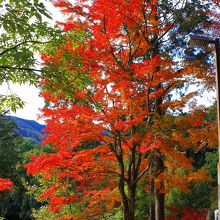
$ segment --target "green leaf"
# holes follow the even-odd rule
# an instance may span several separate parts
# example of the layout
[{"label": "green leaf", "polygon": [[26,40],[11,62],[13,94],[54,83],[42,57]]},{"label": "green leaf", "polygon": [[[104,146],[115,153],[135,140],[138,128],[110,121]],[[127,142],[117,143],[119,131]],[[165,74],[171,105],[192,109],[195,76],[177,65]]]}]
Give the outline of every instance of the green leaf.
[{"label": "green leaf", "polygon": [[51,15],[44,10],[40,9],[39,10],[41,13],[42,14],[48,18],[50,19],[54,19],[50,16]]},{"label": "green leaf", "polygon": [[40,20],[41,23],[42,21],[42,16],[39,14],[41,13],[35,12],[35,15],[38,20]]}]

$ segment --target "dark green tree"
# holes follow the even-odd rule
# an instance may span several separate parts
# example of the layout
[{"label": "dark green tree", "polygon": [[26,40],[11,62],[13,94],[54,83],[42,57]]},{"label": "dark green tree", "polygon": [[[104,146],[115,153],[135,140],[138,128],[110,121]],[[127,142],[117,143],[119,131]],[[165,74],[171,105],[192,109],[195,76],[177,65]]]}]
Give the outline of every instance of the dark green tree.
[{"label": "dark green tree", "polygon": [[27,193],[27,184],[35,184],[33,178],[28,177],[23,166],[27,159],[27,152],[37,147],[28,141],[23,139],[17,135],[16,131],[18,128],[15,122],[4,114],[0,114],[0,178],[9,178],[13,183],[13,190],[0,193],[0,215],[6,219],[12,220],[19,219],[30,219],[31,212],[32,208],[39,207],[40,203],[35,200],[35,198]]}]

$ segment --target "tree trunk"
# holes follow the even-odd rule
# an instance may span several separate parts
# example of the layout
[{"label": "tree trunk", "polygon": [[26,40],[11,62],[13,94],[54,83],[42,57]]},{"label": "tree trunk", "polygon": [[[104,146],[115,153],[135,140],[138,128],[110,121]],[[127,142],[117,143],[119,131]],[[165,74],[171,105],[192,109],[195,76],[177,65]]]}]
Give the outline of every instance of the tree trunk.
[{"label": "tree trunk", "polygon": [[[160,191],[163,190],[164,190],[164,184],[162,181],[160,189],[155,189],[155,219],[158,220],[165,220],[165,210],[164,212],[165,206],[165,194]],[[163,158],[162,160],[161,156],[157,155],[155,158],[155,159],[156,177],[163,173],[165,168],[164,165]]]},{"label": "tree trunk", "polygon": [[130,208],[129,206],[130,212],[130,218],[131,220],[135,220],[135,210],[136,194],[136,186],[133,186],[129,188],[129,204]]},{"label": "tree trunk", "polygon": [[135,219],[131,219],[130,216],[130,210],[128,198],[125,192],[124,178],[121,177],[119,181],[118,189],[119,189],[122,200],[123,208],[123,212],[124,220],[133,220]]},{"label": "tree trunk", "polygon": [[122,198],[123,208],[123,212],[124,220],[135,220],[135,212],[136,194],[136,185],[133,186],[128,188],[128,198],[124,190],[124,181],[121,179],[119,183],[119,190]]},{"label": "tree trunk", "polygon": [[124,192],[124,187],[122,190],[122,188],[120,189],[119,187],[120,192],[122,196],[123,212],[124,220],[133,220],[135,219],[131,219],[130,216],[130,210],[128,201],[127,197]]},{"label": "tree trunk", "polygon": [[[150,206],[150,212],[149,210],[150,214],[150,220],[155,220],[155,202],[151,201]],[[150,191],[153,196],[154,193],[154,181],[153,179],[150,183]]]},{"label": "tree trunk", "polygon": [[165,220],[164,204],[165,198],[165,194],[161,193],[157,190],[155,190],[155,206],[156,220]]},{"label": "tree trunk", "polygon": [[135,187],[133,192],[133,190],[129,190],[129,199],[125,192],[125,188],[124,177],[123,175],[119,180],[119,182],[118,189],[119,189],[122,200],[123,208],[123,212],[124,220],[135,220]]},{"label": "tree trunk", "polygon": [[124,220],[135,220],[133,219],[130,218],[130,214],[128,210],[127,212],[124,208]]}]

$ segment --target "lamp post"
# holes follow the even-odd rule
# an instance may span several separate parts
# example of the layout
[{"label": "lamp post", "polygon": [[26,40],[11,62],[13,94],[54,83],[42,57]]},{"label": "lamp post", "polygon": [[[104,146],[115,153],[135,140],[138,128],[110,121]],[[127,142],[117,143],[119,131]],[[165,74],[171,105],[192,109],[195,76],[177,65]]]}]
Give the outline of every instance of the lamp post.
[{"label": "lamp post", "polygon": [[205,48],[210,44],[214,45],[215,47],[215,65],[216,79],[216,83],[217,103],[217,112],[218,134],[218,156],[219,156],[217,168],[218,180],[218,209],[217,220],[220,220],[220,39],[216,39],[214,40],[206,37],[200,36],[190,36],[190,38],[188,42],[188,45],[194,47],[201,47]]}]

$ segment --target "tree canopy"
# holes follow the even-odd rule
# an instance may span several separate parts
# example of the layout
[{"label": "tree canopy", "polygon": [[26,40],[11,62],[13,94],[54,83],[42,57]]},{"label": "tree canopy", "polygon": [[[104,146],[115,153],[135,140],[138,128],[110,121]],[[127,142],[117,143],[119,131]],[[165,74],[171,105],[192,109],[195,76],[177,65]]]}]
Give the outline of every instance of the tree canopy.
[{"label": "tree canopy", "polygon": [[[45,48],[46,44],[59,38],[59,30],[49,25],[45,18],[52,19],[51,14],[47,10],[42,2],[37,0],[32,1],[22,0],[14,0],[6,1],[2,0],[0,7],[1,12],[0,23],[1,32],[0,37],[0,86],[4,83],[20,83],[18,84],[27,83],[37,85],[42,72],[39,63],[38,57],[40,52]],[[16,94],[8,92],[8,94],[0,94],[0,110],[9,109],[15,112],[17,108],[23,107],[24,103]]]},{"label": "tree canopy", "polygon": [[[214,84],[209,69],[194,63],[190,66],[178,65],[171,59],[176,57],[176,52],[172,52],[172,45],[177,42],[172,39],[180,32],[187,34],[191,29],[195,31],[206,22],[203,9],[208,8],[207,3],[182,1],[175,5],[170,1],[132,1],[96,0],[81,2],[77,1],[73,4],[68,1],[55,1],[55,6],[59,7],[63,13],[69,15],[66,21],[58,23],[66,34],[64,42],[47,50],[42,55],[47,73],[42,80],[43,96],[48,104],[43,110],[43,115],[47,122],[47,130],[48,134],[43,144],[53,144],[55,152],[50,154],[44,154],[32,158],[32,162],[26,165],[29,174],[40,174],[48,180],[55,180],[41,195],[41,199],[48,199],[50,203],[50,211],[61,212],[67,207],[77,206],[77,209],[70,209],[68,217],[82,219],[100,219],[105,217],[105,213],[111,212],[120,207],[123,211],[123,218],[127,220],[137,219],[137,190],[151,190],[155,198],[155,216],[157,220],[165,220],[165,196],[174,188],[186,193],[192,184],[198,182],[209,181],[208,173],[203,169],[194,169],[192,158],[185,153],[190,149],[198,152],[204,147],[216,147],[217,136],[209,136],[217,130],[214,122],[207,121],[204,108],[200,107],[192,109],[190,113],[177,116],[187,104],[196,106],[192,100],[196,92],[183,93],[186,84],[199,80],[210,87]],[[189,11],[200,14],[192,14],[188,22],[191,26],[190,30],[185,26]],[[166,19],[168,11],[171,19]],[[189,8],[196,4],[198,8]],[[178,95],[172,97],[173,92]],[[196,17],[197,21],[192,20]]]}]

